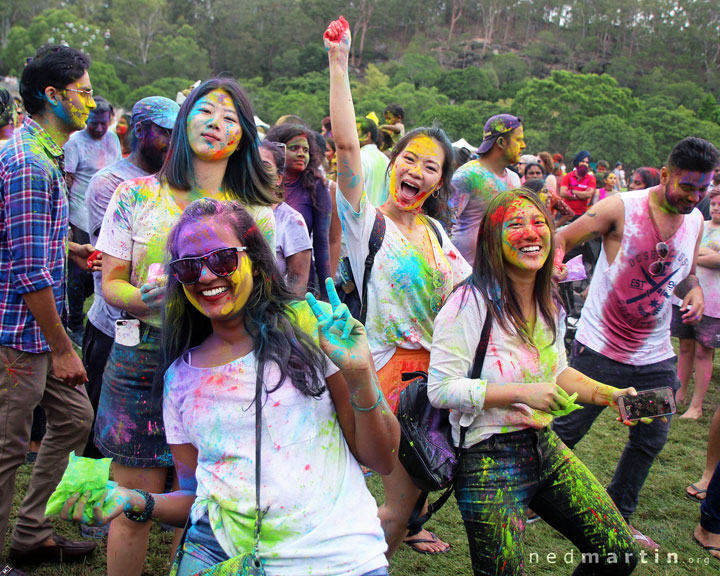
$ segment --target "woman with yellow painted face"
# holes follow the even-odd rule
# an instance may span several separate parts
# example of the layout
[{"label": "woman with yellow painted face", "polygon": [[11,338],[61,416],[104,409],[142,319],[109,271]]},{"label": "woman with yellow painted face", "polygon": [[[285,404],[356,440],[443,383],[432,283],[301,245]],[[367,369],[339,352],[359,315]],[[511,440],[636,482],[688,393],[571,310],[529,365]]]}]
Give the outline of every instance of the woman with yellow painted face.
[{"label": "woman with yellow painted face", "polygon": [[[325,35],[325,43],[329,53],[330,81],[330,111],[338,161],[338,186],[337,203],[355,284],[362,287],[365,260],[369,252],[369,244],[377,218],[385,222],[384,239],[376,255],[368,283],[366,327],[370,348],[383,392],[394,412],[402,389],[401,373],[428,369],[433,321],[448,294],[471,272],[468,264],[453,245],[440,223],[434,217],[442,212],[448,198],[453,162],[452,146],[444,132],[436,127],[415,129],[403,136],[393,150],[389,167],[389,198],[378,210],[369,203],[363,187],[362,164],[348,74],[348,54],[350,46],[350,32],[343,18],[329,25]],[[420,493],[402,466],[397,466],[392,474],[383,477],[386,499],[379,512],[389,547],[388,556],[392,555],[408,532],[406,525]],[[447,551],[450,546],[426,530],[418,527],[405,542],[418,552],[434,554]]]},{"label": "woman with yellow painted face", "polygon": [[[268,241],[273,239],[274,220],[271,204],[275,202],[273,183],[263,166],[258,149],[258,141],[251,105],[237,82],[228,78],[208,80],[195,89],[182,105],[174,129],[167,159],[157,175],[127,181],[119,186],[108,207],[97,245],[103,256],[103,294],[106,301],[124,311],[125,319],[117,321],[115,339],[105,371],[95,427],[95,443],[102,454],[113,459],[113,478],[123,487],[162,492],[173,461],[165,436],[161,405],[153,401],[151,390],[160,361],[161,317],[166,279],[161,270],[166,257],[166,242],[171,229],[186,207],[196,198],[237,199],[248,208]],[[137,576],[141,574],[147,548],[149,524],[139,524],[121,515],[111,523],[107,549],[108,576]]]}]

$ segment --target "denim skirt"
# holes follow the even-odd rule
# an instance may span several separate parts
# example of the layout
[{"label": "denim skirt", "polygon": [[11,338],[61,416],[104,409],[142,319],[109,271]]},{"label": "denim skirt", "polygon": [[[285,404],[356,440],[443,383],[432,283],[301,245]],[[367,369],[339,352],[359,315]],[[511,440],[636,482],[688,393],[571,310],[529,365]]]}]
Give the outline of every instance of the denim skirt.
[{"label": "denim skirt", "polygon": [[161,356],[159,329],[140,324],[140,343],[134,346],[125,346],[114,342],[105,368],[94,432],[96,445],[102,454],[121,465],[131,467],[171,467],[174,463],[165,435],[162,410],[162,394],[153,399],[153,384]]}]

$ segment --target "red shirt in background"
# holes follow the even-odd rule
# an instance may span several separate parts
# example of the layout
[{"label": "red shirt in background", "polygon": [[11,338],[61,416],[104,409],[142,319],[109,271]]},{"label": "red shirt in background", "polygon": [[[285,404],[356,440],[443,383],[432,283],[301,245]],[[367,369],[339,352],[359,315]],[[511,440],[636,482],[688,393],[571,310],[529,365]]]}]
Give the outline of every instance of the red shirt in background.
[{"label": "red shirt in background", "polygon": [[571,171],[562,178],[561,187],[567,187],[568,193],[574,197],[564,199],[576,215],[581,215],[585,213],[588,207],[589,199],[574,198],[575,191],[579,191],[583,192],[587,190],[596,188],[596,180],[594,175],[588,173],[584,178],[579,178],[575,170]]}]

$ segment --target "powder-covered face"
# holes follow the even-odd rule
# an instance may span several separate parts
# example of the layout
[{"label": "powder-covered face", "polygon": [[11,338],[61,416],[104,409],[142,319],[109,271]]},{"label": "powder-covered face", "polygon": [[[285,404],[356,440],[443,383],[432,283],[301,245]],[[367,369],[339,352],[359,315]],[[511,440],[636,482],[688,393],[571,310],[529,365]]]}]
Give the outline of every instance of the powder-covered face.
[{"label": "powder-covered face", "polygon": [[605,181],[605,188],[608,189],[612,189],[616,185],[618,180],[616,175],[614,173],[610,173],[606,176]]},{"label": "powder-covered face", "polygon": [[713,172],[709,172],[705,173],[701,172],[684,170],[671,171],[664,167],[661,173],[661,182],[665,188],[665,199],[667,204],[670,209],[680,214],[689,214],[704,197],[712,180]]},{"label": "powder-covered face", "polygon": [[504,214],[502,236],[502,249],[506,267],[520,271],[539,271],[547,260],[551,243],[551,233],[544,215],[533,203],[526,199],[520,198],[512,202]]},{"label": "powder-covered face", "polygon": [[713,173],[713,183],[716,187],[720,185],[720,165],[718,165],[715,169]]},{"label": "powder-covered face", "polygon": [[518,163],[520,157],[526,146],[524,138],[524,131],[523,126],[519,126],[507,134],[500,136],[503,140],[505,145],[504,151],[505,159],[509,165]]},{"label": "powder-covered face", "polygon": [[169,150],[169,145],[172,135],[172,129],[163,128],[151,122],[147,122],[139,129],[140,152],[147,162],[152,170],[157,172],[162,166]]},{"label": "powder-covered face", "polygon": [[88,133],[92,138],[97,140],[102,138],[107,133],[111,120],[110,113],[109,111],[101,112],[91,111],[87,120],[87,126],[86,128]]},{"label": "powder-covered face", "polygon": [[445,157],[443,150],[438,142],[427,136],[422,135],[411,140],[395,161],[391,170],[389,188],[391,201],[399,208],[406,211],[414,211],[419,210],[424,202],[442,184],[442,167]]},{"label": "powder-covered face", "polygon": [[190,147],[197,157],[204,160],[217,160],[228,158],[239,146],[242,136],[242,130],[239,117],[230,94],[224,90],[217,89],[200,98],[191,109],[187,121],[187,131]]},{"label": "powder-covered face", "polygon": [[[185,295],[195,308],[215,323],[233,319],[242,313],[253,287],[253,269],[252,262],[245,252],[237,252],[238,266],[233,274],[223,277],[216,276],[205,263],[198,283],[183,286]],[[218,249],[230,247],[238,247],[243,245],[230,225],[221,220],[208,218],[203,219],[184,225],[178,239],[178,258],[201,256]]]},{"label": "powder-covered face", "polygon": [[636,172],[632,176],[630,184],[628,185],[628,189],[632,191],[633,190],[640,190],[646,188],[645,182],[644,181],[640,174]]},{"label": "powder-covered face", "polygon": [[310,160],[310,147],[307,138],[303,135],[299,135],[288,140],[286,148],[287,152],[286,159],[286,171],[294,173],[302,173],[307,167]]},{"label": "powder-covered face", "polygon": [[81,78],[62,89],[58,90],[60,97],[58,103],[52,107],[55,114],[69,126],[73,130],[82,130],[85,126],[91,111],[97,106],[92,96],[88,93],[78,92],[79,91],[91,91],[92,87],[88,73],[86,71]]}]

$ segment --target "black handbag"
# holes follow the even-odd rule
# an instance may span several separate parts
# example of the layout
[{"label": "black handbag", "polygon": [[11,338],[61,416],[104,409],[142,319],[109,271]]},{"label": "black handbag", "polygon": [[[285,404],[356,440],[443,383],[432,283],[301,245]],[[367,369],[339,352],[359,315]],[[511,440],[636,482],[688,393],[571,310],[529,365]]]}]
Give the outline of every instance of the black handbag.
[{"label": "black handbag", "polygon": [[[427,393],[427,374],[423,372],[403,373],[403,381],[411,381],[400,395],[397,414],[401,429],[401,436],[399,448],[399,460],[421,493],[408,525],[411,530],[420,526],[447,501],[454,488],[454,478],[460,462],[460,449],[455,447],[452,437],[452,427],[449,420],[450,410],[436,408],[430,403]],[[489,311],[485,317],[480,340],[476,350],[470,377],[476,379],[480,377],[488,345],[492,320]],[[446,490],[436,501],[430,504],[428,513],[420,518],[420,513],[430,491]],[[459,448],[463,447],[467,428],[461,426]]]}]

